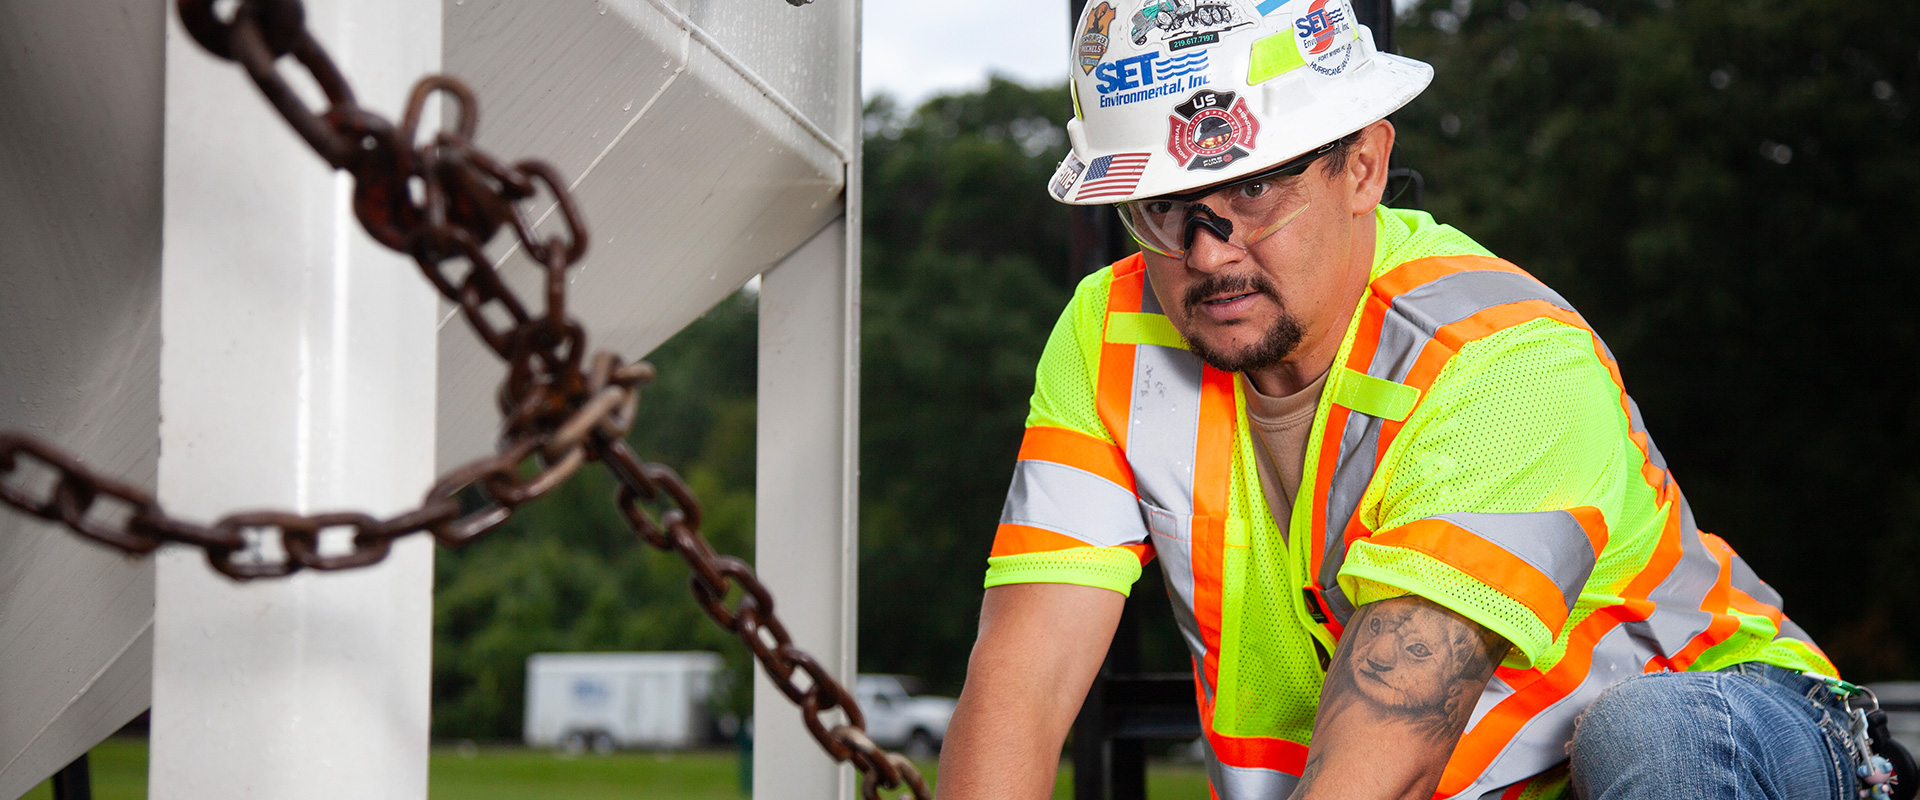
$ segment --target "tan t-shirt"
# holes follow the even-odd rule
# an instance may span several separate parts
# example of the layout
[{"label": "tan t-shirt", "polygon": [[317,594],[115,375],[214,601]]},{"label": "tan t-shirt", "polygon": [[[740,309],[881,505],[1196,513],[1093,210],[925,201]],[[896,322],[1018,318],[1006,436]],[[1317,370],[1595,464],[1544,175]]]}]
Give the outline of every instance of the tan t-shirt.
[{"label": "tan t-shirt", "polygon": [[1325,385],[1327,372],[1299,391],[1283,397],[1272,397],[1261,394],[1244,374],[1240,376],[1247,400],[1247,410],[1254,434],[1256,465],[1270,511],[1283,537],[1287,534],[1295,496],[1299,488],[1312,421]]}]

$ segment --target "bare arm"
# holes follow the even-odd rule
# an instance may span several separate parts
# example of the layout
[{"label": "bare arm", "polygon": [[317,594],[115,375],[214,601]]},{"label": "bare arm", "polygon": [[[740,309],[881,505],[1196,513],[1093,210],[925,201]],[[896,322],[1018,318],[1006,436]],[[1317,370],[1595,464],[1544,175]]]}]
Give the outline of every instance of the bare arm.
[{"label": "bare arm", "polygon": [[1356,612],[1336,650],[1326,679],[1304,773],[1293,799],[1326,798],[1431,798],[1477,701],[1510,644],[1473,621],[1421,597],[1404,597],[1368,604]]},{"label": "bare arm", "polygon": [[942,750],[936,790],[940,800],[1022,800],[1051,797],[1064,738],[1105,656],[1124,604],[1124,596],[1111,590],[1067,584],[1011,584],[987,589],[983,602],[980,629],[969,663],[967,677]]}]

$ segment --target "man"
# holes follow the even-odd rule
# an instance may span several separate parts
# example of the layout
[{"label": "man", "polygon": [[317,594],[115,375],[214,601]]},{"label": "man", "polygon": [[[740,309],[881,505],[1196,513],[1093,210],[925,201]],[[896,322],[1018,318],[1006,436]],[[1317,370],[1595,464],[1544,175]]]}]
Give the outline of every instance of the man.
[{"label": "man", "polygon": [[1177,16],[1133,39],[1093,34],[1102,21],[1080,21],[1070,153],[1047,188],[1068,204],[1113,203],[1143,251],[1083,280],[1045,349],[1012,488],[992,549],[980,631],[938,776],[943,799],[1048,797],[1063,739],[1107,648],[1126,594],[1148,560],[1159,560],[1192,659],[1213,789],[1218,798],[1543,797],[1573,789],[1588,797],[1852,797],[1858,753],[1835,682],[1833,665],[1780,610],[1780,598],[1718,537],[1699,531],[1602,342],[1559,294],[1428,215],[1380,207],[1395,130],[1385,120],[1432,79],[1428,65],[1378,52],[1343,0],[1209,2],[1210,17]]}]

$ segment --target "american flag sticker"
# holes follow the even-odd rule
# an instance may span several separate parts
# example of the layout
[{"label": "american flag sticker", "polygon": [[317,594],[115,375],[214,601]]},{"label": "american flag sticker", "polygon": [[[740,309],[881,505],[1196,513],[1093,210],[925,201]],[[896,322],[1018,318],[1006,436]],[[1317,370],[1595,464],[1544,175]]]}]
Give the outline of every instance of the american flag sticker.
[{"label": "american flag sticker", "polygon": [[1111,154],[1094,159],[1089,166],[1082,180],[1079,191],[1075,196],[1076,201],[1098,200],[1103,198],[1122,197],[1132,193],[1138,182],[1150,157],[1150,152]]}]

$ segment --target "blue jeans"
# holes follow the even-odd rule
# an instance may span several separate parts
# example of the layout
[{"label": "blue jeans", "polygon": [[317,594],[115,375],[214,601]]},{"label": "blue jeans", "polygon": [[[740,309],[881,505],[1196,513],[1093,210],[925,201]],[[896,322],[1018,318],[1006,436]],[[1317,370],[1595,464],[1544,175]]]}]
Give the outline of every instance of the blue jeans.
[{"label": "blue jeans", "polygon": [[1641,798],[1855,799],[1853,761],[1847,741],[1848,719],[1844,703],[1822,683],[1792,671],[1758,663],[1744,663],[1715,672],[1655,673],[1633,677],[1603,692],[1579,720],[1569,748],[1572,790],[1586,800],[1637,800]]}]

